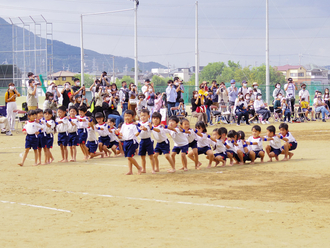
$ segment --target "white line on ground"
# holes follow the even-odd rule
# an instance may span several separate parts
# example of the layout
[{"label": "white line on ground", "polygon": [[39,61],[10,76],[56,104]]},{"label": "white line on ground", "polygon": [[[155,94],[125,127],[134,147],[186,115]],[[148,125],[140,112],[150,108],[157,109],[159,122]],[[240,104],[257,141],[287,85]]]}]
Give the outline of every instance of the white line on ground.
[{"label": "white line on ground", "polygon": [[277,211],[267,210],[252,209],[237,207],[220,205],[203,203],[184,202],[180,201],[171,201],[155,199],[142,198],[130,197],[119,196],[107,195],[95,194],[84,192],[78,192],[59,190],[50,190],[50,191],[63,193],[76,194],[81,194],[85,195],[101,197],[116,198],[120,198],[129,200],[133,200],[146,201],[164,203],[181,204],[197,206],[202,206],[211,207],[222,208],[239,210],[254,211],[270,213],[281,213]]},{"label": "white line on ground", "polygon": [[17,149],[24,149],[24,147],[15,147],[7,148],[9,147],[5,148],[0,148],[0,150],[4,150]]},{"label": "white line on ground", "polygon": [[45,209],[57,211],[64,212],[70,212],[72,211],[60,209],[48,207],[43,206],[35,205],[30,204],[22,203],[7,201],[0,201],[2,203],[17,204],[19,205],[32,207]]},{"label": "white line on ground", "polygon": [[87,164],[101,165],[109,166],[120,167],[129,167],[126,165],[120,165],[112,164],[108,163],[110,164],[96,163],[89,163]]}]

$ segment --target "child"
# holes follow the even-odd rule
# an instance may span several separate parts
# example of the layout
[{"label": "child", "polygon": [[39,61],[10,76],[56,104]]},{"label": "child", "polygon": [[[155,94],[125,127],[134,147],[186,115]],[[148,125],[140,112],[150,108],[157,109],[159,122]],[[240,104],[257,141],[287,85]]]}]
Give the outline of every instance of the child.
[{"label": "child", "polygon": [[279,162],[278,155],[281,154],[281,139],[277,136],[276,135],[276,130],[275,126],[272,125],[267,127],[267,135],[264,140],[265,141],[270,141],[270,144],[266,146],[266,151],[270,159],[268,162],[272,162],[272,158],[276,157],[275,158],[277,162],[278,160]]},{"label": "child", "polygon": [[68,162],[68,152],[67,148],[68,142],[68,126],[69,122],[66,116],[66,107],[64,106],[60,106],[58,109],[57,114],[58,112],[58,118],[56,118],[56,122],[58,135],[58,145],[60,146],[61,150],[62,160],[58,162]]},{"label": "child", "polygon": [[237,157],[240,162],[238,163],[241,165],[243,165],[248,159],[249,161],[248,151],[249,153],[245,139],[245,134],[243,131],[239,131],[237,132],[238,138],[236,142],[237,144],[236,149]]},{"label": "child", "polygon": [[171,169],[167,170],[170,174],[175,172],[175,165],[169,153],[170,153],[170,143],[165,133],[169,133],[169,130],[163,127],[161,124],[162,115],[158,112],[154,112],[152,115],[152,122],[153,126],[152,130],[154,139],[157,143],[155,148],[154,151],[155,152],[154,157],[155,163],[155,167],[156,171],[158,169],[159,171],[159,163],[158,156],[162,154],[164,154],[166,159],[167,159],[171,166]]},{"label": "child", "polygon": [[275,121],[281,120],[282,118],[282,106],[281,102],[282,98],[282,94],[278,92],[276,100],[274,102],[274,111]]},{"label": "child", "polygon": [[263,162],[264,156],[265,154],[263,150],[262,141],[261,136],[260,138],[261,127],[258,125],[256,125],[252,127],[252,136],[249,137],[246,143],[250,146],[249,157],[251,159],[251,163],[249,164],[254,164],[254,160],[259,157],[260,157],[261,161],[262,164]]},{"label": "child", "polygon": [[120,156],[124,156],[124,152],[123,148],[124,144],[124,141],[121,136],[121,139],[119,136],[121,128],[123,124],[123,122],[121,122],[121,124],[120,122],[116,131],[115,130],[115,134],[117,137],[119,146],[117,147],[116,152],[117,150],[117,155]]},{"label": "child", "polygon": [[[109,132],[110,142],[108,148],[109,148],[113,151],[114,155],[121,155],[121,153],[123,154],[122,146],[123,145],[119,144],[116,132],[118,133],[118,132],[115,127],[115,122],[117,121],[113,118],[109,118],[111,119],[108,119],[107,123],[109,127]],[[122,148],[119,148],[120,147]]]},{"label": "child", "polygon": [[87,140],[86,147],[88,150],[89,155],[89,159],[91,159],[98,156],[104,157],[104,152],[97,152],[98,144],[98,143],[95,131],[94,120],[93,121],[92,117],[88,123],[87,134]]},{"label": "child", "polygon": [[179,104],[178,108],[176,112],[176,115],[183,116],[185,116],[185,108],[184,101],[181,97],[179,100]]},{"label": "child", "polygon": [[[46,126],[45,128],[45,123],[43,119],[44,115],[43,114],[43,110],[39,109],[34,110],[36,111],[37,117],[36,122],[40,124],[42,126],[42,130],[38,135],[38,161],[37,165],[40,165],[41,163],[41,157],[42,149],[44,149],[45,157],[45,158],[46,159],[46,154],[45,147],[45,136],[46,136],[45,132]],[[43,165],[45,165],[47,161],[45,160],[45,162]]]},{"label": "child", "polygon": [[125,122],[122,126],[120,131],[119,138],[123,138],[124,142],[123,148],[125,156],[126,157],[128,158],[128,162],[129,172],[125,174],[127,175],[131,175],[133,174],[132,169],[132,165],[133,165],[137,168],[139,176],[141,174],[142,170],[142,169],[134,158],[135,152],[138,147],[137,137],[136,133],[140,130],[138,130],[136,125],[134,125],[133,121],[135,117],[134,112],[131,110],[126,110],[124,114],[124,120]]},{"label": "child", "polygon": [[301,99],[300,105],[301,109],[305,114],[305,117],[307,121],[310,121],[309,117],[308,119],[308,114],[311,113],[312,117],[312,121],[316,121],[314,117],[314,113],[313,109],[309,106],[309,104],[305,99],[303,96]]},{"label": "child", "polygon": [[55,126],[55,121],[51,118],[53,118],[53,111],[50,109],[46,109],[44,112],[45,132],[45,136],[46,134],[44,141],[45,141],[44,145],[45,155],[45,163],[48,164],[52,163],[54,160],[54,158],[50,150],[53,146],[53,138]]},{"label": "child", "polygon": [[280,133],[279,138],[286,142],[285,143],[283,147],[282,145],[281,152],[281,154],[284,154],[285,156],[283,160],[284,161],[291,159],[294,154],[291,152],[289,151],[295,150],[297,147],[297,142],[288,129],[288,125],[286,123],[282,123],[279,125]]},{"label": "child", "polygon": [[181,150],[181,161],[183,166],[180,170],[188,171],[187,170],[187,158],[186,156],[188,152],[189,145],[187,136],[184,129],[180,130],[177,126],[179,122],[179,120],[177,116],[171,116],[169,119],[169,124],[168,129],[171,130],[170,133],[174,143],[174,146],[172,150],[171,156],[174,163],[175,165],[175,155],[180,153]]},{"label": "child", "polygon": [[85,105],[81,105],[83,106],[79,106],[78,111],[79,116],[78,117],[78,143],[84,155],[84,160],[86,160],[89,158],[89,154],[88,150],[86,146],[87,136],[87,129],[89,125],[89,121],[87,117],[86,118],[87,108]]},{"label": "child", "polygon": [[78,109],[74,106],[73,106],[69,108],[69,122],[70,122],[68,126],[68,145],[70,148],[70,153],[71,159],[68,161],[73,162],[77,161],[76,160],[76,156],[77,152],[76,148],[79,144],[78,129],[77,130],[79,121],[76,117],[78,114]]},{"label": "child", "polygon": [[[195,125],[195,127],[197,131],[197,135],[198,135],[197,139],[198,155],[203,154],[205,154],[206,155],[208,160],[209,160],[209,164],[208,164],[207,168],[211,168],[212,163],[214,158],[214,155],[209,145],[209,140],[210,136],[207,133],[207,131],[205,123],[202,121],[198,121]],[[200,168],[201,164],[199,161],[199,166]]]},{"label": "child", "polygon": [[220,138],[222,142],[223,143],[225,148],[224,152],[221,153],[223,154],[220,154],[223,158],[225,161],[227,157],[230,159],[230,165],[228,166],[232,166],[233,164],[233,153],[229,152],[227,152],[227,149],[231,148],[231,146],[227,144],[227,129],[223,127],[221,127],[220,129],[219,127],[219,132]]},{"label": "child", "polygon": [[142,109],[146,109],[147,107],[147,103],[145,99],[145,95],[142,93],[141,92],[138,96],[139,101],[137,103],[137,115],[140,116],[140,114],[142,110]]},{"label": "child", "polygon": [[22,162],[17,165],[23,166],[27,156],[30,149],[33,148],[35,157],[35,161],[34,165],[36,166],[37,165],[38,153],[37,151],[38,147],[38,136],[41,131],[42,126],[38,123],[35,122],[37,115],[35,111],[36,110],[32,110],[28,111],[27,116],[29,120],[25,125],[23,129],[23,133],[26,134],[24,156],[23,154]]},{"label": "child", "polygon": [[284,118],[284,122],[286,122],[286,119],[289,123],[291,120],[291,112],[290,107],[285,98],[283,98],[282,101],[281,105],[282,111]]},{"label": "child", "polygon": [[190,124],[188,120],[186,119],[182,119],[180,123],[181,123],[181,128],[185,130],[186,132],[189,144],[189,148],[193,149],[188,153],[188,157],[195,162],[195,169],[199,169],[200,165],[198,158],[198,154],[197,139],[197,132],[190,128]]},{"label": "child", "polygon": [[140,118],[140,122],[138,122],[139,132],[140,137],[141,139],[139,149],[139,155],[141,156],[142,166],[142,173],[146,173],[146,153],[149,153],[148,154],[152,168],[152,173],[155,174],[153,173],[159,172],[159,168],[155,169],[154,150],[153,146],[153,142],[151,139],[151,132],[149,132],[153,129],[151,124],[148,120],[150,119],[149,110],[147,109],[142,109],[141,111]]},{"label": "child", "polygon": [[212,134],[211,139],[213,142],[213,152],[214,154],[215,168],[221,161],[222,165],[220,166],[225,166],[226,164],[226,160],[227,156],[226,152],[226,148],[224,145],[222,139],[221,141],[221,136],[220,129],[217,128],[213,130]]},{"label": "child", "polygon": [[104,122],[104,117],[102,113],[101,112],[97,112],[95,115],[95,116],[97,123],[95,126],[95,129],[99,135],[98,144],[98,145],[100,152],[104,152],[105,153],[105,157],[110,157],[111,152],[107,149],[110,145],[110,131],[109,133],[110,126],[108,126],[108,124]]},{"label": "child", "polygon": [[228,133],[226,143],[225,141],[225,145],[227,149],[227,154],[230,159],[230,163],[229,166],[233,166],[233,158],[238,164],[238,157],[237,155],[235,146],[237,146],[236,139],[237,141],[237,136],[238,136],[236,131],[234,130],[230,130]]}]

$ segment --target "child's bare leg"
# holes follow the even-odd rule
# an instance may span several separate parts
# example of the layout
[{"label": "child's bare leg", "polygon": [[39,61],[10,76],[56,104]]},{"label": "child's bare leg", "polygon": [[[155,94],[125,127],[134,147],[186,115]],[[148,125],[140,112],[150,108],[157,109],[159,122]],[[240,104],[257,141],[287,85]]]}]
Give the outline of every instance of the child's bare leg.
[{"label": "child's bare leg", "polygon": [[[176,152],[172,152],[171,155],[172,160],[175,166],[175,157],[177,153]],[[179,169],[181,170],[184,168]]]},{"label": "child's bare leg", "polygon": [[229,166],[233,166],[233,154],[229,152],[228,151],[227,155],[230,160],[230,162]]},{"label": "child's bare leg", "polygon": [[48,150],[49,150],[46,146],[44,149],[44,155],[45,157],[44,164],[48,164],[49,158],[49,154]]},{"label": "child's bare leg", "polygon": [[[269,157],[269,161],[267,162],[272,162],[272,157],[275,157],[270,155],[271,151],[271,148],[268,144],[265,149],[268,156]],[[274,154],[273,151],[272,154]]]},{"label": "child's bare leg", "polygon": [[124,155],[123,147],[121,142],[119,142],[119,150],[122,155]]},{"label": "child's bare leg", "polygon": [[279,161],[278,155],[277,154],[276,156],[274,152],[274,158],[275,156],[276,161]]},{"label": "child's bare leg", "polygon": [[100,152],[103,152],[103,143],[99,143],[98,146]]},{"label": "child's bare leg", "polygon": [[105,146],[104,144],[102,148],[104,153],[105,153],[105,157],[110,157],[111,153],[111,151],[107,148],[106,144]]},{"label": "child's bare leg", "polygon": [[138,172],[139,176],[142,172],[142,169],[137,162],[133,157],[128,157],[129,165],[129,172],[125,175],[129,175],[133,174],[132,171],[132,165],[134,165],[138,170]]},{"label": "child's bare leg", "polygon": [[91,158],[98,157],[96,156],[101,156],[102,159],[104,156],[104,152],[96,152],[94,153],[90,153],[89,156]]},{"label": "child's bare leg", "polygon": [[41,158],[42,148],[39,148],[37,149],[38,153],[38,160],[37,164],[40,165],[41,163]]},{"label": "child's bare leg", "polygon": [[39,164],[37,164],[38,160],[38,150],[34,150],[35,160],[35,165],[34,163],[35,166]]},{"label": "child's bare leg", "polygon": [[281,154],[284,154],[285,157],[284,158],[282,161],[286,161],[290,159],[288,158],[289,148],[289,144],[287,141],[284,145],[284,150],[282,150]]},{"label": "child's bare leg", "polygon": [[195,148],[194,147],[193,152],[195,163],[195,169],[199,169],[202,164],[203,163],[199,162],[198,157],[198,150],[199,149]]},{"label": "child's bare leg", "polygon": [[64,146],[64,162],[68,162],[68,151],[67,146]]},{"label": "child's bare leg", "polygon": [[[168,172],[172,173],[176,171],[175,168],[175,163],[173,161],[171,156],[169,155],[171,154],[165,154],[165,158],[167,159],[170,164],[172,168],[171,170],[168,170]],[[158,161],[158,158],[157,159]]]},{"label": "child's bare leg", "polygon": [[261,158],[261,163],[265,162],[263,161],[265,154],[262,150],[260,153],[259,151],[260,160]]},{"label": "child's bare leg", "polygon": [[17,165],[23,166],[29,152],[30,148],[26,148],[25,150],[22,158],[22,162]]},{"label": "child's bare leg", "polygon": [[291,159],[294,154],[292,152],[288,152],[289,159]]},{"label": "child's bare leg", "polygon": [[251,159],[251,163],[249,164],[254,164],[255,158],[255,152],[251,151],[249,153],[249,158]]},{"label": "child's bare leg", "polygon": [[187,166],[187,160],[186,153],[183,153],[182,151],[181,155],[181,159],[183,166],[184,170],[183,168],[184,171],[188,171]]},{"label": "child's bare leg", "polygon": [[152,173],[159,172],[159,167],[157,170],[155,167],[155,161],[153,153],[152,155],[149,155],[150,162],[152,167]]},{"label": "child's bare leg", "polygon": [[146,156],[141,156],[142,169],[141,173],[146,173]]},{"label": "child's bare leg", "polygon": [[158,169],[159,172],[159,160],[158,159],[159,153],[155,153],[154,156],[155,165],[155,169]]},{"label": "child's bare leg", "polygon": [[238,150],[237,153],[238,156],[240,161],[239,162],[240,165],[243,165],[244,163],[243,157],[244,155],[242,151],[240,150]]},{"label": "child's bare leg", "polygon": [[212,151],[210,150],[207,151],[207,155],[209,162],[209,163],[207,167],[207,168],[211,168],[213,159],[214,159],[214,155]]},{"label": "child's bare leg", "polygon": [[63,162],[64,160],[64,147],[61,143],[60,148],[61,152],[62,160],[61,160],[58,162]]}]

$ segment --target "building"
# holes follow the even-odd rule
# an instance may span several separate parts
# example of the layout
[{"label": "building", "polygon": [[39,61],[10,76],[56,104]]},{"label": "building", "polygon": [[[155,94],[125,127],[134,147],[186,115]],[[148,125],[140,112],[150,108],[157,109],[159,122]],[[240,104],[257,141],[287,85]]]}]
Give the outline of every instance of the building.
[{"label": "building", "polygon": [[[15,83],[16,87],[22,87],[22,80],[24,80],[23,76],[24,76],[21,71],[16,65],[15,65],[4,64],[0,65],[0,87],[3,87],[8,88],[8,84],[12,82]],[[15,71],[15,75],[14,74]]]},{"label": "building", "polygon": [[60,71],[50,75],[49,80],[50,78],[50,82],[54,82],[57,85],[63,85],[67,82],[68,82],[72,85],[74,83],[75,75],[78,73],[74,73],[69,71]]},{"label": "building", "polygon": [[294,80],[292,81],[299,83],[297,84],[308,83],[306,84],[313,82],[313,83],[322,84],[328,84],[329,81],[328,76],[328,69],[314,65],[315,64],[310,64],[302,66],[300,65],[293,66],[295,65],[288,65],[280,66],[276,67],[278,71],[282,72],[286,79],[291,78]]}]

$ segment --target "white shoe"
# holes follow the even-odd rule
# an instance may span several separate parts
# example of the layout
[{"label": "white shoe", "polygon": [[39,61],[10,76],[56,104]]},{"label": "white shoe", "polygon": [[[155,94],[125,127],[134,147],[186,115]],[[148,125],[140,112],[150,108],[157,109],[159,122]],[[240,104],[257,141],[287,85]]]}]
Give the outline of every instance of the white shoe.
[{"label": "white shoe", "polygon": [[265,121],[261,121],[262,124],[266,124]]},{"label": "white shoe", "polygon": [[12,136],[13,134],[12,135],[11,131],[7,131],[6,134],[8,136]]},{"label": "white shoe", "polygon": [[1,132],[2,134],[6,133],[6,129],[1,129]]},{"label": "white shoe", "polygon": [[240,124],[237,124],[237,126],[240,126]]},{"label": "white shoe", "polygon": [[270,124],[270,122],[268,121],[265,122],[268,124]]}]

